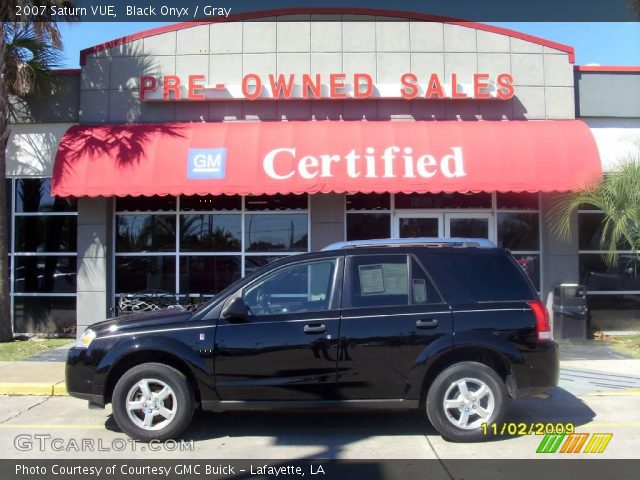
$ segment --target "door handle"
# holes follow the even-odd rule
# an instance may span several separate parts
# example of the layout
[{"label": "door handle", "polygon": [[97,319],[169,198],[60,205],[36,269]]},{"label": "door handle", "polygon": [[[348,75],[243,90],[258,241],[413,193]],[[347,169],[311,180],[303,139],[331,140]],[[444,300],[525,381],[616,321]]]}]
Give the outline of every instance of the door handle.
[{"label": "door handle", "polygon": [[438,326],[438,320],[436,319],[420,319],[416,321],[416,327],[419,328],[434,328]]},{"label": "door handle", "polygon": [[326,325],[324,324],[312,324],[310,325],[305,325],[304,328],[304,332],[307,333],[322,333],[326,331]]}]

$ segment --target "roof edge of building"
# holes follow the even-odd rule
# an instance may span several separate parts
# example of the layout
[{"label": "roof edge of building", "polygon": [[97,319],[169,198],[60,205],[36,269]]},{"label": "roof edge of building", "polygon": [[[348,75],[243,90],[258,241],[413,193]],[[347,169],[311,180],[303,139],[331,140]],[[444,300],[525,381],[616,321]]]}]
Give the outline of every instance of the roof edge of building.
[{"label": "roof edge of building", "polygon": [[225,21],[238,21],[266,17],[303,14],[354,14],[393,17],[417,20],[447,23],[512,37],[544,46],[567,53],[571,64],[575,62],[575,53],[573,47],[546,39],[502,27],[448,17],[438,16],[414,12],[378,9],[327,7],[315,7],[313,8],[295,8],[268,10],[253,12],[247,12],[231,16],[224,20],[218,20],[214,19],[205,21],[183,22],[141,31],[134,34],[122,37],[81,50],[80,55],[80,66],[85,65],[87,55],[139,39],[192,27]]}]

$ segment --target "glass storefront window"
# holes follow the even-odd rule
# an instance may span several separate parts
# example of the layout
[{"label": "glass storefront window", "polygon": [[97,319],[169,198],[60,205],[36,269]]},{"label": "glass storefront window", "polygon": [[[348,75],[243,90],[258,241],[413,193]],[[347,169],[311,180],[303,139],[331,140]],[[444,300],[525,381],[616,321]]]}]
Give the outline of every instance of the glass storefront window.
[{"label": "glass storefront window", "polygon": [[136,293],[147,290],[160,290],[168,292],[175,292],[175,286],[176,264],[174,256],[166,256],[146,255],[144,256],[117,256],[115,261],[116,293]]},{"label": "glass storefront window", "polygon": [[149,199],[128,198],[115,200],[114,223],[116,227],[114,289],[115,295],[134,294],[149,290],[161,290],[168,293],[181,295],[182,301],[192,303],[193,299],[215,294],[239,278],[274,258],[309,251],[308,206],[308,195],[249,196],[251,197],[204,195],[206,196],[156,197]]},{"label": "glass storefront window", "polygon": [[203,294],[213,294],[217,293],[241,277],[241,256],[189,256],[180,258],[180,277],[181,293],[197,292]]},{"label": "glass storefront window", "polygon": [[604,253],[580,253],[579,259],[580,283],[586,285],[588,291],[640,291],[640,259],[635,255],[631,253],[619,253],[618,264],[611,266],[605,262]]},{"label": "glass storefront window", "polygon": [[289,194],[287,195],[269,195],[247,196],[245,199],[245,207],[247,211],[280,210],[306,210],[308,207],[308,195],[299,195]]},{"label": "glass storefront window", "polygon": [[176,241],[175,222],[175,215],[164,215],[144,214],[142,215],[118,215],[116,218],[117,227],[116,236],[116,251],[121,252],[163,252],[175,250]]},{"label": "glass storefront window", "polygon": [[176,210],[176,197],[170,196],[134,197],[130,196],[124,197],[116,197],[116,210],[121,212],[125,211],[134,212],[138,211],[142,212],[153,211],[172,211]]},{"label": "glass storefront window", "polygon": [[239,211],[242,207],[242,197],[238,196],[216,195],[208,195],[204,196],[180,196],[180,209],[183,211]]},{"label": "glass storefront window", "polygon": [[11,179],[6,179],[5,185],[6,191],[6,206],[8,214],[7,217],[6,231],[7,233],[7,249],[10,254],[12,250],[12,232],[11,227],[12,223],[13,201],[12,202],[13,194],[13,183]]},{"label": "glass storefront window", "polygon": [[540,282],[540,254],[514,254],[514,258],[515,258],[517,262],[525,272],[532,282],[537,291],[540,291],[541,287]]},{"label": "glass storefront window", "polygon": [[391,229],[391,217],[390,213],[350,213],[346,215],[346,240],[363,240],[385,238],[389,238]]},{"label": "glass storefront window", "polygon": [[280,256],[266,256],[263,255],[259,256],[245,256],[245,276],[255,271],[271,262],[284,257]]},{"label": "glass storefront window", "polygon": [[389,210],[391,207],[391,195],[387,193],[377,194],[376,193],[366,194],[359,193],[346,196],[346,210]]},{"label": "glass storefront window", "polygon": [[181,234],[180,245],[181,252],[203,252],[214,251],[219,252],[234,251],[241,252],[242,234],[241,215],[220,215],[191,214],[180,216],[180,230]]},{"label": "glass storefront window", "polygon": [[496,203],[498,209],[527,210],[539,210],[539,204],[538,193],[534,193],[522,192],[518,193],[510,192],[498,192],[496,195]]},{"label": "glass storefront window", "polygon": [[308,228],[307,215],[289,214],[285,215],[275,214],[264,215],[246,214],[245,219],[245,249],[249,252],[275,252],[279,251],[304,252],[308,250]]},{"label": "glass storefront window", "polygon": [[[75,306],[76,302],[77,252],[77,200],[72,198],[56,198],[51,195],[51,182],[49,178],[20,178],[7,180],[7,205],[9,216],[8,243],[13,282],[11,289],[14,333],[47,333],[74,334],[76,327]],[[15,230],[11,231],[12,218]]]},{"label": "glass storefront window", "polygon": [[497,213],[497,230],[498,246],[509,249],[513,251],[534,251],[539,250],[539,217],[538,213]]},{"label": "glass storefront window", "polygon": [[408,194],[400,193],[395,195],[395,209],[454,209],[465,208],[488,209],[492,208],[492,193],[479,192],[481,193],[441,193],[435,194],[431,193],[419,194]]},{"label": "glass storefront window", "polygon": [[75,253],[77,250],[77,216],[49,216],[45,215],[29,216],[16,215],[15,220],[15,252],[66,252]]},{"label": "glass storefront window", "polygon": [[76,256],[16,256],[14,268],[14,291],[21,293],[76,293],[76,277],[77,273],[76,260]]},{"label": "glass storefront window", "polygon": [[77,200],[70,198],[53,197],[51,194],[50,178],[35,178],[33,179],[16,179],[16,184],[15,209],[16,213],[55,212],[75,212],[77,209]]},{"label": "glass storefront window", "polygon": [[17,296],[14,299],[14,332],[23,333],[27,332],[40,333],[75,334],[76,330],[76,300],[75,296],[70,297],[38,296],[23,297]]}]

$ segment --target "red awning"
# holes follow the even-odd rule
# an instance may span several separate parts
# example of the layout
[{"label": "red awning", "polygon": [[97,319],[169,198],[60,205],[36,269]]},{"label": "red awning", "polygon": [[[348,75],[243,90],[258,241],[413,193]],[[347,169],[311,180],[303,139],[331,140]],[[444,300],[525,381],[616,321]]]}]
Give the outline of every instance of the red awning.
[{"label": "red awning", "polygon": [[598,150],[589,128],[579,120],[549,121],[328,121],[250,122],[74,126],[63,137],[56,157],[52,182],[52,194],[62,196],[255,194],[338,192],[383,192],[550,191],[570,191],[586,184],[602,173]]}]

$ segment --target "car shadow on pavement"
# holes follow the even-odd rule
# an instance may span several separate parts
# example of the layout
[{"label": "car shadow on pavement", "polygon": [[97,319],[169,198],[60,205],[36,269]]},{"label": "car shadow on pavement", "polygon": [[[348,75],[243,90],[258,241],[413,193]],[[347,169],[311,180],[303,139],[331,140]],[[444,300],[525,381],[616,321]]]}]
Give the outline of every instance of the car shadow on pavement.
[{"label": "car shadow on pavement", "polygon": [[[218,413],[197,411],[190,427],[181,437],[185,440],[205,440],[224,437],[269,437],[273,446],[317,446],[323,449],[322,453],[309,458],[337,458],[344,446],[377,436],[427,436],[438,435],[421,410],[402,411],[324,410],[283,410],[279,411],[231,411]],[[592,421],[595,414],[583,401],[566,390],[556,387],[549,394],[549,398],[526,398],[510,402],[505,422],[532,424],[573,424],[576,428]],[[120,431],[110,415],[105,425],[108,430]],[[487,439],[493,441],[510,440],[512,436],[505,435]]]}]

